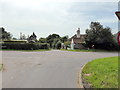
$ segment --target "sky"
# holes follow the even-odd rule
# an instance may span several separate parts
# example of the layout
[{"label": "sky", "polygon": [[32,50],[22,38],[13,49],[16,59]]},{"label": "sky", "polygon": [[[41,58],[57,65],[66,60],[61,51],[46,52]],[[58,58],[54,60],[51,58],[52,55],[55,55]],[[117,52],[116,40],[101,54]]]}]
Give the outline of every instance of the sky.
[{"label": "sky", "polygon": [[0,27],[3,27],[13,35],[13,37],[18,38],[19,38],[21,32],[27,36],[27,35],[31,35],[34,31],[38,38],[42,37],[46,37],[51,34],[55,33],[61,35],[59,36],[63,36],[67,35],[70,37],[77,33],[76,32],[76,31],[78,27],[80,28],[80,32],[81,34],[85,34],[85,30],[90,27],[89,26],[91,22],[92,21],[96,22],[96,21],[101,23],[104,27],[109,27],[112,29],[112,33],[117,33],[118,29],[118,20],[114,12],[118,10],[118,1],[114,2],[110,0],[109,1],[109,3],[107,0],[101,1],[103,0],[98,1],[98,0],[89,1],[89,2],[85,0],[86,1],[82,2],[79,0],[73,0],[75,1],[69,0],[57,0],[59,1],[51,0],[6,0],[1,0],[0,3],[0,19],[1,17],[2,21],[0,21]]}]

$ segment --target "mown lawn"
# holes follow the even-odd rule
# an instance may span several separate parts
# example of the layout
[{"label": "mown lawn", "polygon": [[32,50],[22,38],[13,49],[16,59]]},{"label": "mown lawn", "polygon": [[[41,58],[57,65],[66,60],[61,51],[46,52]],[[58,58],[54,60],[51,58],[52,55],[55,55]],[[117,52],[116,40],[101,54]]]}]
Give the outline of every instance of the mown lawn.
[{"label": "mown lawn", "polygon": [[119,52],[117,51],[111,51],[113,50],[109,51],[111,50],[106,50],[94,49],[88,49],[90,50],[84,49],[75,49],[73,50],[69,49],[71,50],[60,49],[64,51],[68,51],[81,52]]},{"label": "mown lawn", "polygon": [[83,80],[91,86],[91,87],[96,88],[118,88],[118,57],[108,57],[110,58],[105,58],[97,59],[87,63],[83,69],[82,72],[82,76]]},{"label": "mown lawn", "polygon": [[68,50],[62,49],[60,50],[68,51],[81,52],[94,52],[96,50],[90,50],[80,49]]}]

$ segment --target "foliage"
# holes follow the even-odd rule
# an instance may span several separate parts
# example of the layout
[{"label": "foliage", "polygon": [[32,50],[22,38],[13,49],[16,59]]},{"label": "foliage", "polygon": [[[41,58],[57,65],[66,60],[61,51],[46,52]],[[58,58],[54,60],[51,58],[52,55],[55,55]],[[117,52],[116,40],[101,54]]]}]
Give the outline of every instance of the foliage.
[{"label": "foliage", "polygon": [[50,51],[52,49],[43,49],[31,50],[21,50],[9,49],[0,49],[0,50],[5,51],[19,51],[30,52],[43,51]]},{"label": "foliage", "polygon": [[60,41],[61,39],[61,42],[65,43],[64,42],[68,41],[68,36],[65,36],[61,37]]},{"label": "foliage", "polygon": [[118,33],[117,33],[113,35],[114,43],[114,47],[115,45],[114,49],[119,51],[120,49],[120,45],[118,43],[117,39]]},{"label": "foliage", "polygon": [[55,39],[60,39],[60,36],[57,34],[51,34],[53,35],[49,35],[46,39],[47,43],[49,43],[51,48],[52,48],[52,45]]},{"label": "foliage", "polygon": [[52,48],[54,49],[58,49],[56,47],[57,42],[61,39],[54,39],[52,44]]},{"label": "foliage", "polygon": [[117,40],[118,33],[117,33],[113,35],[113,38],[117,44],[118,41]]},{"label": "foliage", "polygon": [[50,47],[48,43],[38,43],[39,45],[39,49],[49,49]]},{"label": "foliage", "polygon": [[65,46],[69,48],[70,48],[71,41],[70,43],[70,41],[66,41],[65,43],[64,41]]},{"label": "foliage", "polygon": [[11,39],[16,40],[18,39],[14,37]]},{"label": "foliage", "polygon": [[115,42],[113,38],[113,36],[111,32],[111,29],[109,27],[105,27],[105,28],[98,22],[91,22],[90,27],[90,29],[87,29],[86,32],[86,36],[85,40],[88,47],[91,48],[92,48],[92,45],[94,45],[94,48],[97,49],[111,49],[115,47],[115,43],[113,42]]},{"label": "foliage", "polygon": [[31,50],[44,49],[49,49],[49,44],[45,43],[5,43],[1,45],[5,47],[1,49],[9,49],[22,50]]},{"label": "foliage", "polygon": [[27,41],[25,40],[5,40],[4,43],[27,43]]},{"label": "foliage", "polygon": [[53,35],[49,35],[46,39],[46,42],[49,43],[51,48],[56,49],[54,48],[59,49],[60,49],[61,45],[61,43],[66,43],[64,42],[68,41],[68,36],[60,37],[60,35],[56,34],[51,34]]},{"label": "foliage", "polygon": [[40,38],[39,41],[41,43],[46,43],[46,38]]},{"label": "foliage", "polygon": [[60,49],[61,47],[62,42],[60,41],[58,41],[55,45],[56,50],[57,49]]},{"label": "foliage", "polygon": [[0,32],[1,36],[0,34],[0,40],[10,40],[12,38],[12,34],[11,36],[10,32],[4,31],[6,30],[2,27],[1,29],[0,27]]},{"label": "foliage", "polygon": [[[30,35],[31,36],[27,38],[27,41],[30,43],[34,43],[38,42],[37,37],[34,32],[32,33],[34,34]],[[25,40],[26,38],[24,34],[23,36],[24,37],[20,38]]]},{"label": "foliage", "polygon": [[[103,58],[94,60],[86,64],[82,71],[82,76],[84,81],[90,85],[91,87],[96,88],[118,88],[118,57],[111,57],[107,58]],[[87,76],[88,75],[90,76]]]}]

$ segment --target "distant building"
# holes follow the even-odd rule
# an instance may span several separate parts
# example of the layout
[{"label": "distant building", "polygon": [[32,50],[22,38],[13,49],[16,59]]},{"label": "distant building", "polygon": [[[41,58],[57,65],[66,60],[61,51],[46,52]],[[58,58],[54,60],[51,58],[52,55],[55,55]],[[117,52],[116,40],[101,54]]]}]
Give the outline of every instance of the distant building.
[{"label": "distant building", "polygon": [[[84,48],[83,43],[85,43],[85,36],[87,35],[83,34],[80,34],[80,28],[78,28],[77,33],[78,34],[76,34],[70,38],[71,43],[72,45],[72,49],[83,49]],[[74,43],[74,48],[73,46]]]}]

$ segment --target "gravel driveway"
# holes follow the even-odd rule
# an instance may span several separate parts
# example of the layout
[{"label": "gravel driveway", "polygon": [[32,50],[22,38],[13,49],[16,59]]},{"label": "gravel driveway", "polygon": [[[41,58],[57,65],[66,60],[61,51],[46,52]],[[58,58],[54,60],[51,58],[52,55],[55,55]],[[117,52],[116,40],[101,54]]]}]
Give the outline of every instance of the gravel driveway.
[{"label": "gravel driveway", "polygon": [[118,53],[102,52],[74,52],[66,51],[52,50],[52,51],[34,52],[13,51],[3,51],[2,54],[2,59],[5,66],[5,71],[4,69],[2,77],[3,81],[3,88],[77,88],[78,73],[82,66],[86,63],[94,59],[98,58],[114,56],[118,56]]}]

